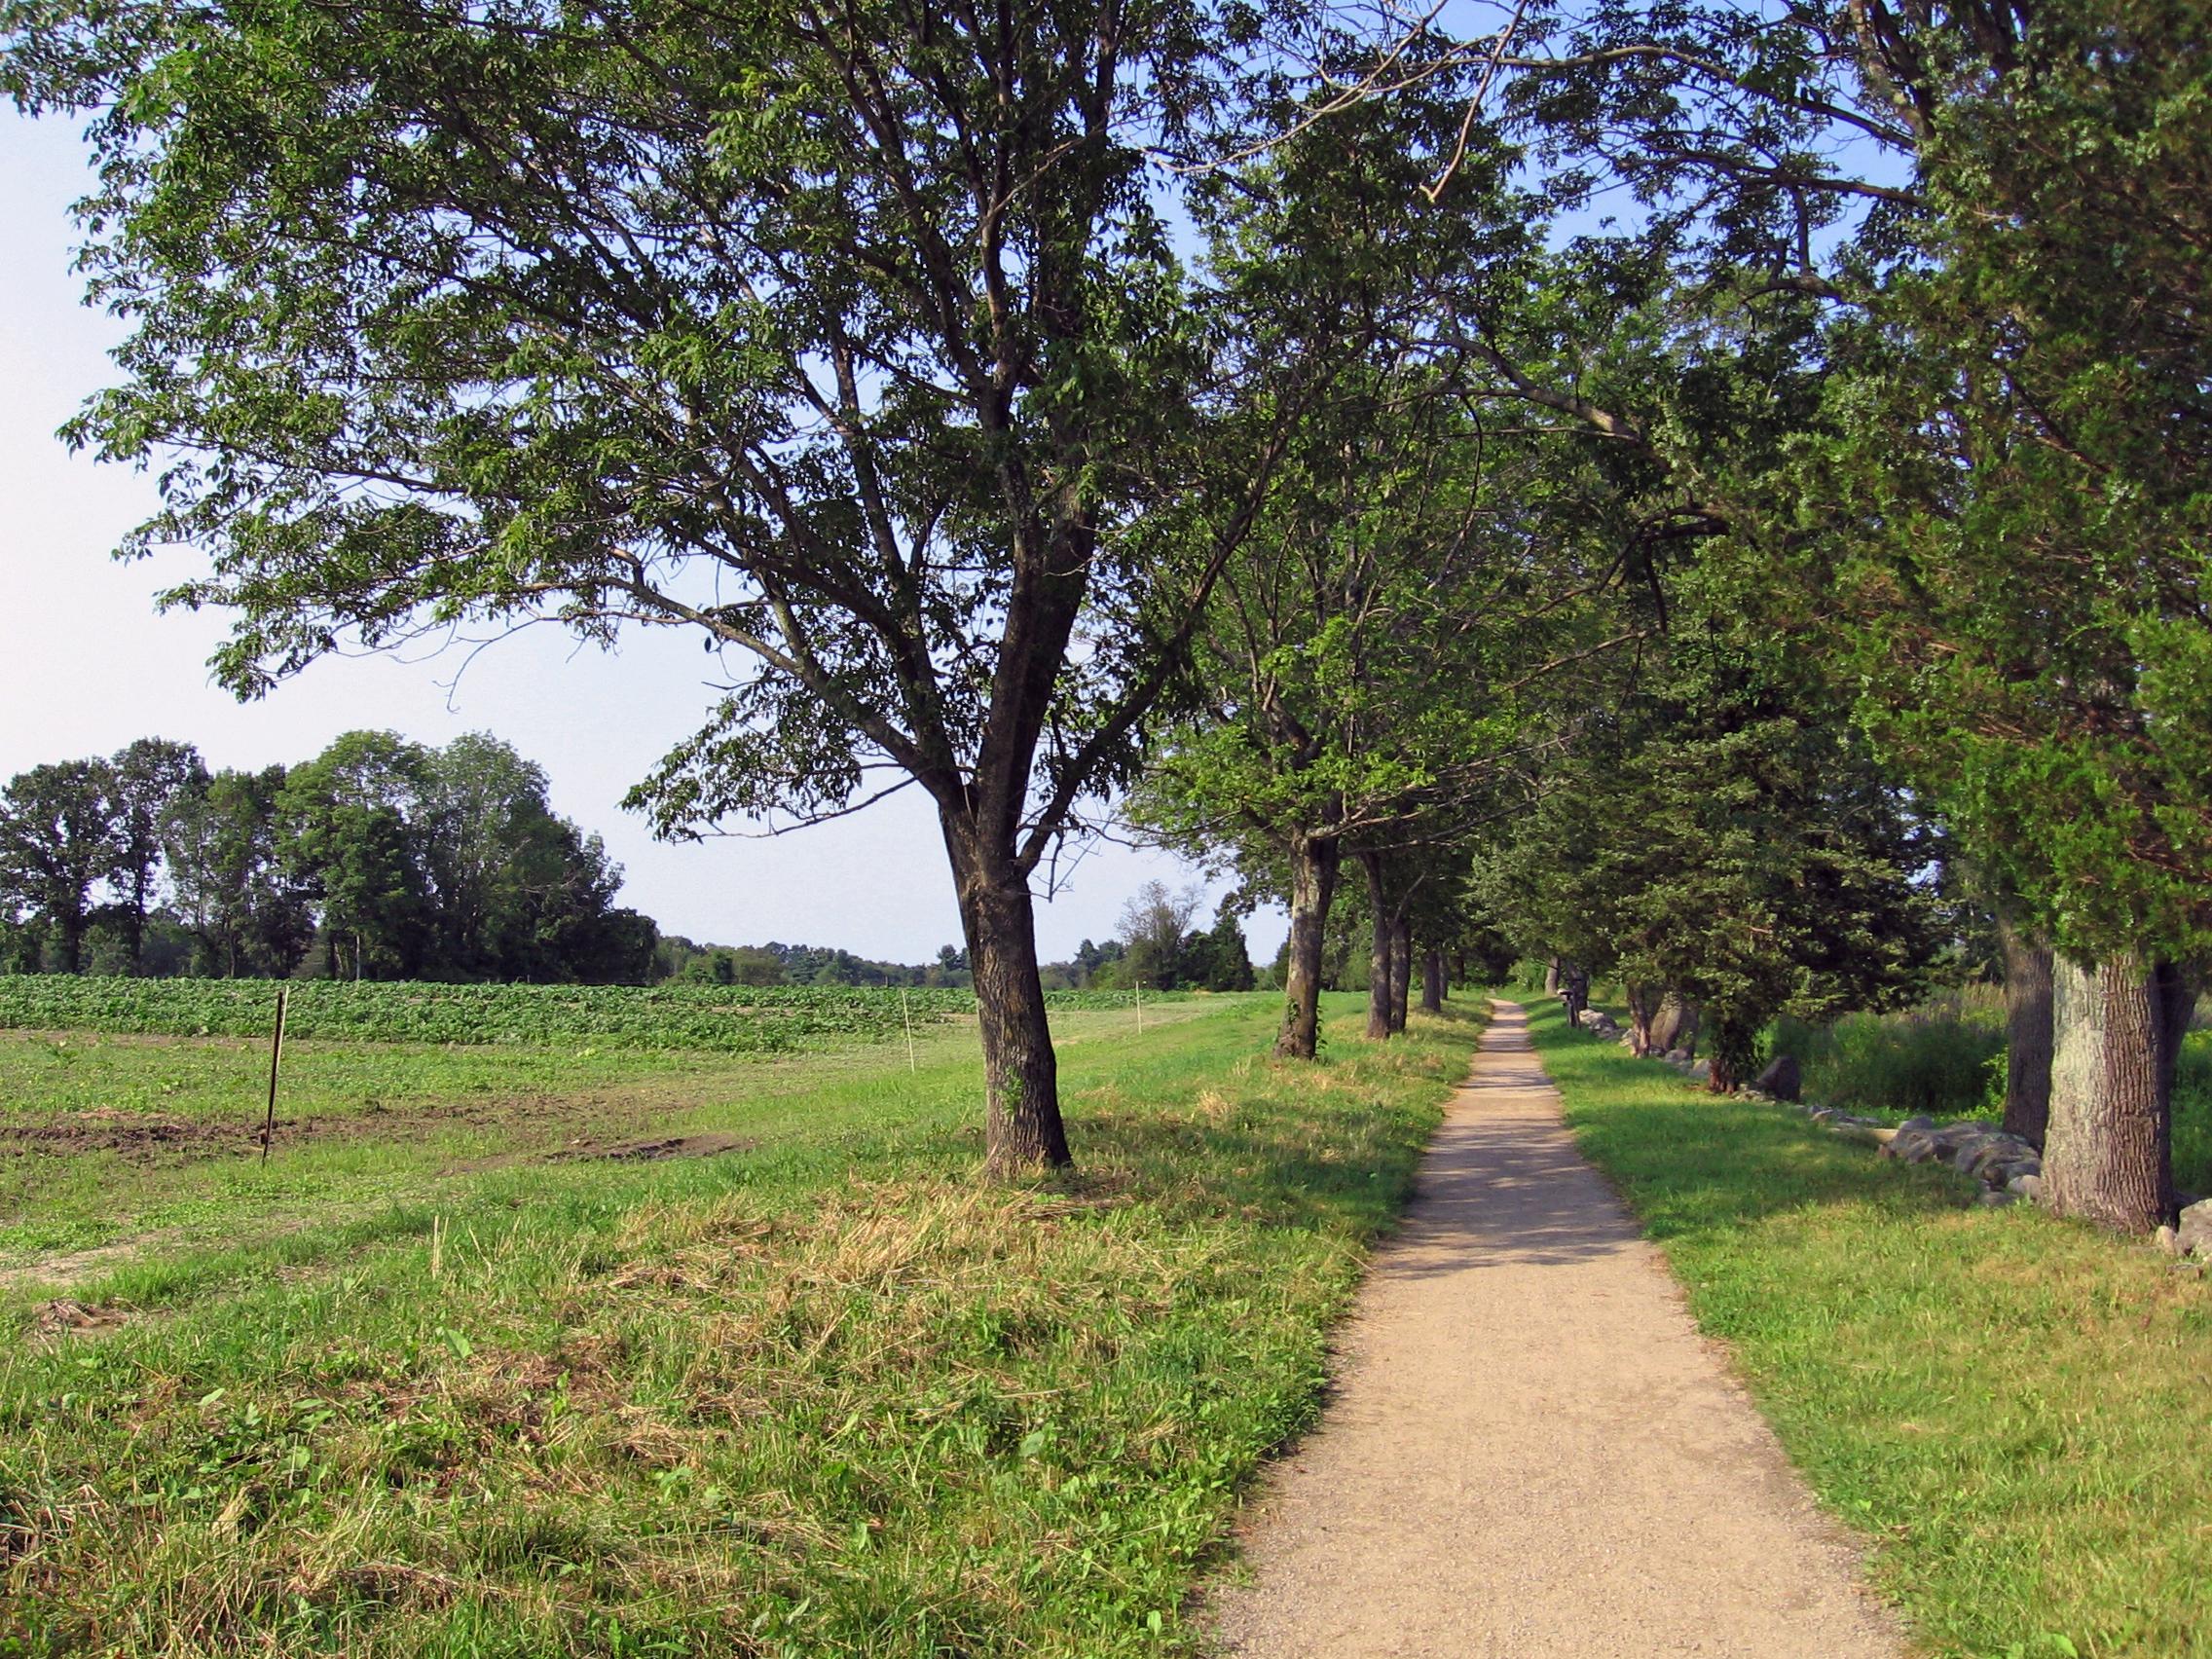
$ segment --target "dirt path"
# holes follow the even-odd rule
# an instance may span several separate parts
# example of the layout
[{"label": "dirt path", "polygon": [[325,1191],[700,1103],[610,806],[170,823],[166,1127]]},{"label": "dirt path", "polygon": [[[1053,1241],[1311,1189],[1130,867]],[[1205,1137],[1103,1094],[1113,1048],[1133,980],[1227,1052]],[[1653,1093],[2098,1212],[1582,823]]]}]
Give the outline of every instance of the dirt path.
[{"label": "dirt path", "polygon": [[1671,1275],[1560,1124],[1559,1100],[1529,1045],[1522,1010],[1501,1003],[1473,1070],[1431,1147],[1402,1235],[1380,1255],[1347,1331],[1334,1400],[1320,1427],[1286,1463],[1247,1523],[1245,1552],[1255,1582],[1216,1596],[1217,1626],[1231,1651],[1254,1659],[1714,1655],[1765,1659],[1894,1659],[1905,1650],[1893,1620],[1858,1583],[1856,1554],[1814,1505],[1763,1422],[1690,1322]]}]

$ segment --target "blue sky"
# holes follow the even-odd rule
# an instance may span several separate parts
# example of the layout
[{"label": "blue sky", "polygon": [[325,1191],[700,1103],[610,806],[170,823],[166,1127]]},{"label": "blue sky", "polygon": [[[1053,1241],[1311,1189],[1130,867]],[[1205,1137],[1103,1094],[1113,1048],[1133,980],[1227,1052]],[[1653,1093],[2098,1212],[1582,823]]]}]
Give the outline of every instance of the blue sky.
[{"label": "blue sky", "polygon": [[[496,732],[548,770],[558,809],[603,835],[628,873],[624,899],[674,932],[725,942],[815,942],[895,960],[923,961],[960,934],[941,844],[927,798],[910,790],[859,816],[773,839],[725,838],[682,847],[658,844],[617,804],[628,787],[711,706],[714,661],[686,640],[634,636],[614,655],[584,648],[553,629],[535,629],[477,655],[462,674],[461,655],[325,660],[260,702],[241,706],[210,683],[204,663],[225,630],[219,615],[156,614],[151,595],[191,571],[189,553],[120,566],[108,552],[155,505],[152,478],[71,455],[53,434],[87,395],[109,383],[117,324],[81,305],[67,207],[89,181],[75,121],[25,121],[0,108],[0,613],[9,625],[0,662],[0,778],[41,761],[112,752],[139,735],[192,741],[215,767],[304,760],[347,728],[378,726],[434,745],[475,728]],[[1169,858],[1100,844],[1084,859],[1066,889],[1039,910],[1040,946],[1050,959],[1070,955],[1081,939],[1110,937],[1129,891],[1154,876],[1182,886],[1193,874]],[[1285,924],[1268,913],[1247,927],[1255,957],[1272,956]]]}]

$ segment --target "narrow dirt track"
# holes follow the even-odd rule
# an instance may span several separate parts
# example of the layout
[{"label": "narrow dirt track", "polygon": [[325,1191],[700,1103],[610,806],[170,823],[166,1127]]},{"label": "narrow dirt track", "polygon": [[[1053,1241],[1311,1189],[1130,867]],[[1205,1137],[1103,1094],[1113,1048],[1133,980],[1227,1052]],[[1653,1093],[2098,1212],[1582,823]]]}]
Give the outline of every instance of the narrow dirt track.
[{"label": "narrow dirt track", "polygon": [[1906,1650],[1893,1619],[1859,1584],[1856,1552],[1818,1511],[1767,1427],[1690,1322],[1671,1275],[1561,1124],[1560,1101],[1530,1046],[1522,1010],[1503,1003],[1430,1151],[1402,1233],[1381,1252],[1347,1329],[1331,1404],[1320,1426],[1286,1461],[1248,1519],[1242,1541],[1254,1581],[1213,1597],[1214,1622],[1229,1650],[1247,1659],[1719,1655],[1763,1659],[1893,1659]]}]

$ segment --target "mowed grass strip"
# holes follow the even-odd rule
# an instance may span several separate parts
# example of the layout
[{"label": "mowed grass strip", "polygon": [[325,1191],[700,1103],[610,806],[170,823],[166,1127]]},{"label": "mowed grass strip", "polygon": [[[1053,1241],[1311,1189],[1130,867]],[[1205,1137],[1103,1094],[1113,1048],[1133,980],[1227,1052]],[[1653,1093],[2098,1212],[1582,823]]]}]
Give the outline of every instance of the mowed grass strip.
[{"label": "mowed grass strip", "polygon": [[1877,1584],[1902,1606],[1930,1653],[1948,1655],[2170,1659],[2212,1652],[2212,1286],[2149,1248],[2029,1209],[1972,1207],[1971,1183],[1939,1168],[1897,1166],[1775,1106],[1718,1099],[1686,1086],[1672,1070],[1567,1028],[1558,1008],[1530,998],[1530,1029],[1583,1151],[1612,1179],[1670,1260],[1703,1330],[1727,1342],[1751,1391],[1823,1501],[1868,1537]]},{"label": "mowed grass strip", "polygon": [[1082,1174],[1029,1189],[980,1185],[975,1063],[910,1077],[901,1053],[876,1076],[881,1121],[845,1109],[743,1155],[638,1166],[497,1168],[419,1208],[272,1250],[258,1281],[142,1266],[77,1294],[129,1318],[96,1336],[18,1338],[0,1370],[0,1652],[462,1654],[1118,1654],[1198,1650],[1178,1612],[1194,1572],[1220,1545],[1240,1485],[1317,1408],[1328,1326],[1346,1306],[1371,1237],[1391,1220],[1475,1034],[1472,1020],[1419,1021],[1412,1040],[1365,1046],[1345,998],[1317,1067],[1268,1060],[1275,999],[1260,997],[1145,1032],[1090,1032],[1066,1046],[1062,1076]]}]

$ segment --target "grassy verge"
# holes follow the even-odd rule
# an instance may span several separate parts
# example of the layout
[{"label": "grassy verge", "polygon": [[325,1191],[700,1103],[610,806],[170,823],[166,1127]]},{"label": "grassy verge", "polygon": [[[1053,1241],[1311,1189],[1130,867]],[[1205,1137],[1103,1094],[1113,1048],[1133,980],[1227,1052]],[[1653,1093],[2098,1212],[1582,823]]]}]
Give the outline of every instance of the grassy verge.
[{"label": "grassy verge", "polygon": [[1195,1651],[1177,1612],[1194,1571],[1218,1548],[1241,1483],[1316,1408],[1327,1329],[1354,1286],[1366,1240],[1389,1222],[1474,1033],[1468,1020],[1419,1021],[1413,1039],[1377,1051],[1355,1040],[1348,998],[1332,1012],[1329,1058],[1309,1069],[1265,1059],[1274,999],[1262,996],[1147,1030],[1070,1031],[1061,1073],[1083,1173],[1036,1190],[980,1187],[973,1056],[890,1061],[712,1115],[758,1143],[730,1155],[648,1164],[517,1161],[447,1175],[424,1197],[195,1260],[142,1262],[75,1294],[127,1315],[111,1332],[12,1341],[0,1365],[0,1653],[1086,1655]]},{"label": "grassy verge", "polygon": [[1712,1098],[1662,1068],[1567,1028],[1557,1009],[1530,1000],[1530,1029],[1583,1149],[1618,1186],[1681,1279],[1701,1327],[1730,1344],[1742,1375],[1823,1501],[1869,1537],[1878,1583],[1902,1605],[1930,1651],[1947,1655],[2187,1656],[2212,1654],[2212,1283],[2179,1274],[2155,1251],[2029,1210],[1967,1208],[1964,1181],[1935,1167],[1897,1167],[1773,1107]]}]

